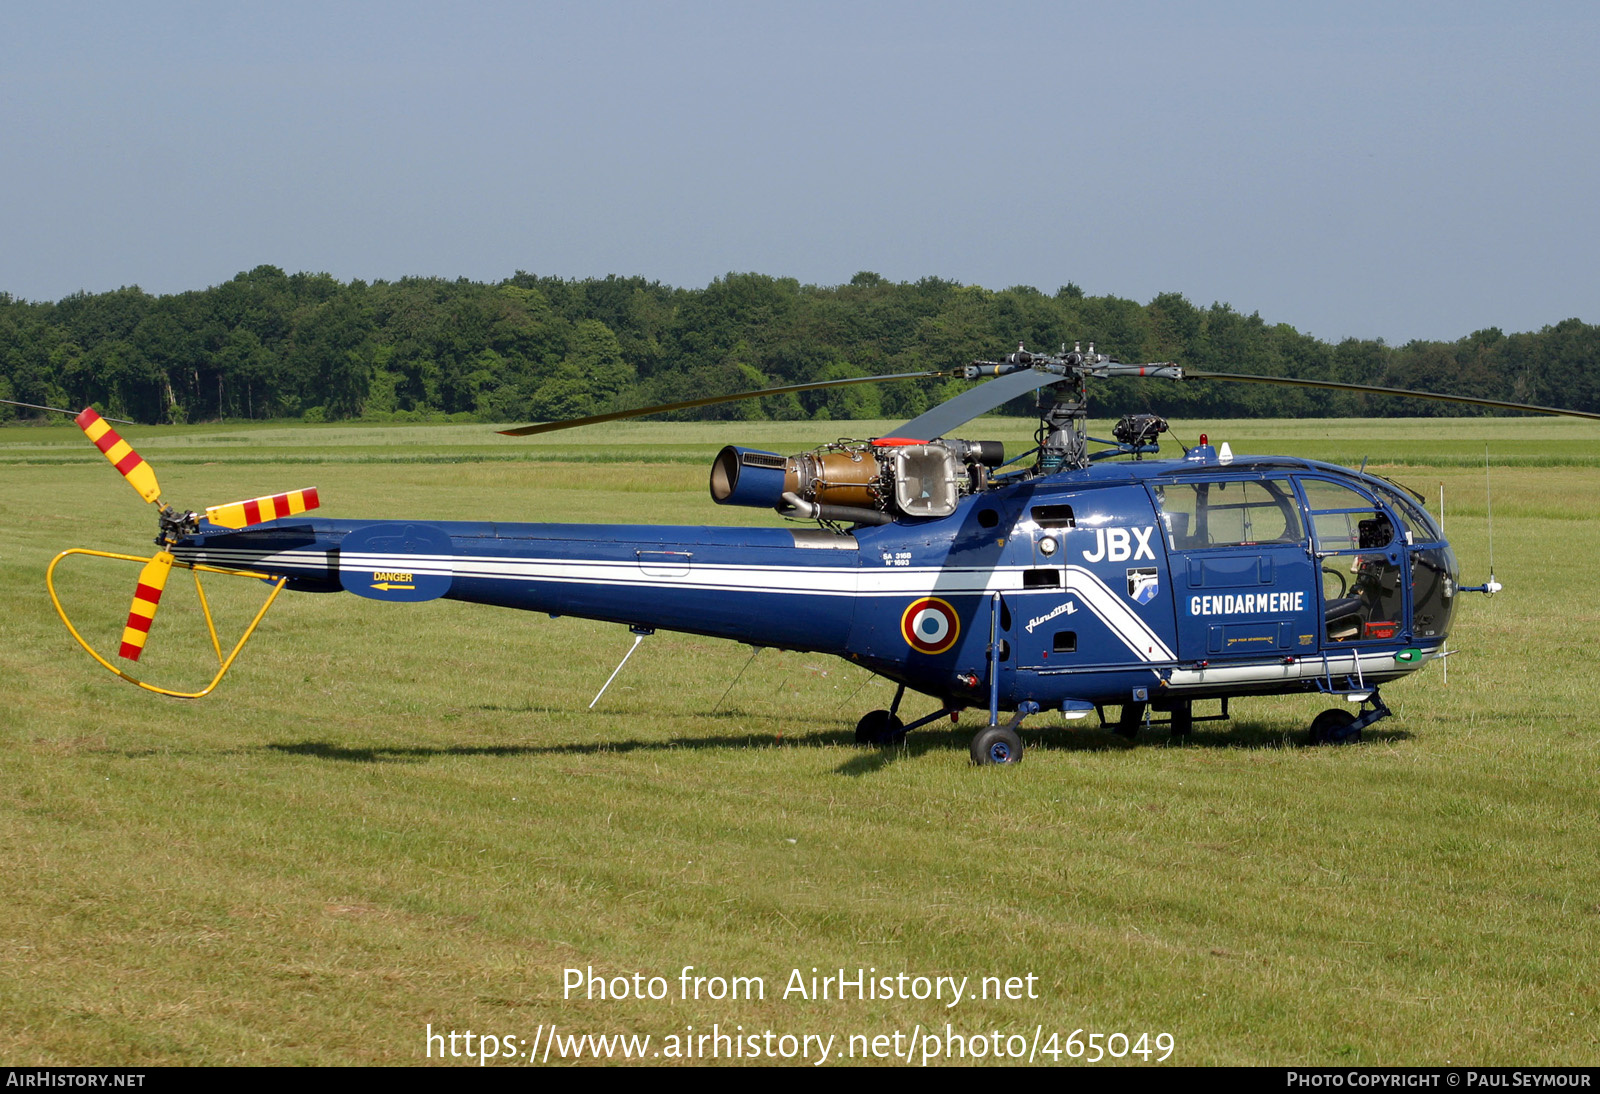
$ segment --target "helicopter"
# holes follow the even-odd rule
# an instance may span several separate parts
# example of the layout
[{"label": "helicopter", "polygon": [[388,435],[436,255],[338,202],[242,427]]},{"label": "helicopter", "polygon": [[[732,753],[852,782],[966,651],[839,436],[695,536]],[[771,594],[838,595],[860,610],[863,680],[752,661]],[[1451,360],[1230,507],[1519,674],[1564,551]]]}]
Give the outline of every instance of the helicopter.
[{"label": "helicopter", "polygon": [[[1600,419],[1597,413],[1355,384],[1186,369],[1174,362],[1126,364],[1079,344],[1052,354],[1018,351],[958,368],[790,385],[503,430],[521,436],[724,402],[842,385],[954,376],[981,382],[878,438],[839,441],[793,456],[728,445],[712,461],[708,491],[715,504],[763,508],[804,527],[605,525],[309,517],[321,500],[313,488],[189,511],[164,502],[152,467],[92,408],[75,416],[79,426],[159,515],[158,553],[148,558],[78,548],[57,555],[46,574],[52,600],[72,636],[105,668],[151,692],[197,699],[216,687],[281,591],[338,592],[400,604],[440,598],[625,624],[639,641],[660,629],[839,656],[898,685],[891,706],[861,716],[854,734],[861,745],[892,745],[914,730],[972,707],[988,715],[969,743],[975,765],[1020,762],[1024,720],[1050,710],[1070,722],[1093,715],[1128,738],[1154,723],[1182,738],[1197,721],[1228,720],[1233,699],[1311,692],[1345,700],[1311,722],[1312,743],[1349,743],[1390,713],[1379,689],[1443,657],[1460,593],[1499,591],[1496,580],[1463,587],[1455,553],[1419,495],[1379,475],[1304,458],[1237,455],[1203,435],[1178,458],[1157,458],[1168,423],[1152,413],[1124,416],[1108,441],[1088,436],[1088,382],[1117,377],[1304,385]],[[55,566],[73,554],[143,563],[118,658],[138,662],[172,568],[264,579],[272,590],[232,652],[225,656],[202,591],[200,597],[220,668],[207,688],[183,693],[142,681],[95,650],[74,627],[53,586]],[[1008,459],[1000,442],[956,436],[973,419],[1036,391],[1038,423],[1033,449]],[[908,690],[935,699],[937,710],[907,724],[898,713]]]}]

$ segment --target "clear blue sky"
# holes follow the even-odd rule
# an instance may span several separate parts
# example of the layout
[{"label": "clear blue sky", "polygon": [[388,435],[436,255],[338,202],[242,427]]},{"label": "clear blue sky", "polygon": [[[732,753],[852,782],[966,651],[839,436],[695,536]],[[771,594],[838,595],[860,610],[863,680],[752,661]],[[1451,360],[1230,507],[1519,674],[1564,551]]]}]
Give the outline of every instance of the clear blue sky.
[{"label": "clear blue sky", "polygon": [[1591,4],[1003,3],[153,3],[10,3],[0,57],[0,291],[36,300],[136,283],[158,294],[205,287],[261,263],[372,280],[414,274],[497,280],[519,269],[563,276],[632,274],[693,287],[734,270],[836,285],[866,268],[898,281],[932,275],[993,287],[1066,284],[1140,300],[1177,290],[1201,306],[1220,300],[1323,337],[1455,338],[1487,326],[1526,331],[1573,316],[1600,322],[1600,6]]}]

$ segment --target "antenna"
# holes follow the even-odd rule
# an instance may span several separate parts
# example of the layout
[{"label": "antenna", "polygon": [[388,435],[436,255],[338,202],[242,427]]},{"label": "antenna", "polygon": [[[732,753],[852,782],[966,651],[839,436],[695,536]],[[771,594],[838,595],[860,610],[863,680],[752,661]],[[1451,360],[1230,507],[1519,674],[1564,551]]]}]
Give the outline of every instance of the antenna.
[{"label": "antenna", "polygon": [[[1481,592],[1490,597],[1504,588],[1494,577],[1492,508],[1492,493],[1490,489],[1490,466],[1488,446],[1485,445],[1485,476],[1489,563],[1489,579],[1484,585],[1468,587],[1464,586],[1459,587],[1459,591],[1468,592]],[[1442,484],[1441,486],[1441,511],[1442,507]]]},{"label": "antenna", "polygon": [[1494,577],[1493,533],[1492,512],[1492,496],[1490,474],[1489,446],[1485,444],[1485,479],[1489,566],[1490,573],[1486,593],[1491,596],[1500,588]]}]

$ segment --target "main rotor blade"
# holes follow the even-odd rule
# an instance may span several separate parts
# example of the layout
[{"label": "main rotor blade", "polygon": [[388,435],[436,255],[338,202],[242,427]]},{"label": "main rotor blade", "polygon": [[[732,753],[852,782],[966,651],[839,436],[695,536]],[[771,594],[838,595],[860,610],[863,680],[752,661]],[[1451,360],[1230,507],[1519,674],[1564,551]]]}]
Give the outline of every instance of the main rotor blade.
[{"label": "main rotor blade", "polygon": [[1600,413],[1422,391],[1328,381],[1184,369],[1186,379],[1210,379],[1291,386],[1300,386],[1468,404],[1498,409],[1523,411],[1600,420]]},{"label": "main rotor blade", "polygon": [[991,380],[954,397],[896,428],[887,437],[919,442],[929,441],[947,435],[971,419],[988,412],[1032,390],[1064,381],[1068,376],[1028,369]]},{"label": "main rotor blade", "polygon": [[162,549],[141,570],[133,601],[122,638],[119,654],[124,659],[137,661],[143,650],[167,580],[174,562],[174,555]]},{"label": "main rotor blade", "polygon": [[636,409],[531,425],[499,431],[502,436],[525,436],[624,419],[768,396],[859,384],[961,375],[957,370],[902,373],[839,379],[776,387],[682,401]]},{"label": "main rotor blade", "polygon": [[93,408],[87,408],[75,417],[75,421],[86,435],[147,502],[154,503],[159,501],[160,490],[153,470],[109,424]]},{"label": "main rotor blade", "polygon": [[[0,404],[3,404],[63,414],[69,417],[76,417],[78,413],[70,410],[0,398]],[[111,418],[103,418],[105,421],[131,425],[138,424],[127,420]]]}]

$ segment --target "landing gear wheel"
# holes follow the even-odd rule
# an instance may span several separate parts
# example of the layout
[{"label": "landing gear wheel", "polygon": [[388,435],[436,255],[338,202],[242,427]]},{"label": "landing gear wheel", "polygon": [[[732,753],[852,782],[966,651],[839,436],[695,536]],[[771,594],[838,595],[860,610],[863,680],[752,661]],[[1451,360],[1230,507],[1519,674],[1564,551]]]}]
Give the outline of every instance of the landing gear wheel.
[{"label": "landing gear wheel", "polygon": [[1020,736],[1007,725],[984,727],[971,740],[970,753],[973,763],[978,765],[1003,764],[1015,764],[1020,762],[1024,751]]},{"label": "landing gear wheel", "polygon": [[1361,741],[1361,729],[1352,727],[1356,719],[1349,711],[1332,707],[1317,715],[1310,726],[1310,743],[1314,745],[1355,743]]},{"label": "landing gear wheel", "polygon": [[1173,737],[1186,737],[1192,733],[1193,725],[1193,717],[1192,704],[1186,701],[1173,704],[1171,712],[1171,723],[1170,730]]},{"label": "landing gear wheel", "polygon": [[860,719],[855,730],[855,739],[858,744],[869,745],[883,745],[894,744],[904,739],[906,731],[901,720],[889,711],[882,709],[869,712]]},{"label": "landing gear wheel", "polygon": [[1123,704],[1120,718],[1114,730],[1118,735],[1130,740],[1136,737],[1142,725],[1145,715],[1145,704],[1141,702]]}]

